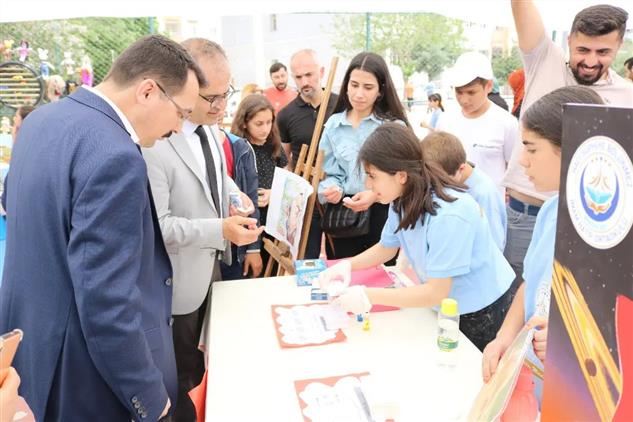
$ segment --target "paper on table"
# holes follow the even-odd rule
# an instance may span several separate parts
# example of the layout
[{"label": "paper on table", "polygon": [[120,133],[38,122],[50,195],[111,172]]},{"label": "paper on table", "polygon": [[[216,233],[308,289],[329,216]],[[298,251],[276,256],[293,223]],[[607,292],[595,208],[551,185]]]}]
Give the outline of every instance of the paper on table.
[{"label": "paper on table", "polygon": [[346,338],[345,334],[339,328],[333,329],[328,329],[325,322],[329,320],[330,326],[342,325],[341,316],[335,315],[339,311],[329,304],[312,304],[310,305],[272,305],[272,315],[279,344],[283,348],[292,348],[321,345],[344,341]]},{"label": "paper on table", "polygon": [[295,388],[305,422],[331,421],[350,422],[372,422],[368,404],[362,395],[358,395],[358,391],[362,391],[362,385],[369,375],[367,372],[325,378],[302,380],[295,381]]}]

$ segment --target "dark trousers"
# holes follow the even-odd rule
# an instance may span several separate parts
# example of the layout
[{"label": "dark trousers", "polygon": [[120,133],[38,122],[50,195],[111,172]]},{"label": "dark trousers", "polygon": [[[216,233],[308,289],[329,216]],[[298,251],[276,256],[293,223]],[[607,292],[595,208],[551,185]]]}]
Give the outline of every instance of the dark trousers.
[{"label": "dark trousers", "polygon": [[198,348],[198,344],[203,322],[207,308],[207,301],[206,297],[201,306],[195,311],[189,314],[181,315],[174,315],[173,336],[178,378],[178,399],[172,419],[175,422],[196,422],[196,417],[195,408],[188,394],[190,390],[200,384],[205,370],[204,355]]},{"label": "dark trousers", "polygon": [[510,287],[503,295],[494,302],[486,307],[478,311],[466,314],[460,315],[460,329],[463,333],[479,350],[483,352],[485,346],[495,338],[505,318],[507,312],[512,302],[513,293]]},{"label": "dark trousers", "polygon": [[[379,242],[384,225],[387,219],[389,205],[375,203],[370,208],[370,227],[369,232],[365,235],[346,238],[332,238],[334,251],[329,246],[326,248],[328,259],[338,259],[352,257],[361,253],[373,246]],[[395,265],[396,258],[385,263],[385,265]]]},{"label": "dark trousers", "polygon": [[322,234],[321,223],[321,217],[319,211],[316,207],[316,203],[313,212],[312,219],[305,252],[304,259],[315,259],[319,258],[321,249]]}]

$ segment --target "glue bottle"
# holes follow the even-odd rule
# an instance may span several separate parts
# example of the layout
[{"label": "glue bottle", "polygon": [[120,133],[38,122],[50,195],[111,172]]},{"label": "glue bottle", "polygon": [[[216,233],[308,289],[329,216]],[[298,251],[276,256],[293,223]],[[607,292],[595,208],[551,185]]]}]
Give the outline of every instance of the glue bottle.
[{"label": "glue bottle", "polygon": [[442,300],[440,310],[438,313],[438,335],[437,339],[438,353],[438,363],[441,365],[454,366],[457,362],[457,356],[460,332],[459,329],[459,320],[458,305],[456,300],[451,298],[446,298]]}]

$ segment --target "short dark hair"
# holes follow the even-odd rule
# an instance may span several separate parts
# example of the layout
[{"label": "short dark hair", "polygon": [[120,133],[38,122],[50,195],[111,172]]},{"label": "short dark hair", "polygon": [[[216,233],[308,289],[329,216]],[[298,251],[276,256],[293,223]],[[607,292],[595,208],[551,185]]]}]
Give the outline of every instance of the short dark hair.
[{"label": "short dark hair", "polygon": [[462,165],[467,161],[466,152],[460,140],[455,136],[447,132],[439,131],[433,131],[422,140],[421,143],[425,159],[435,162],[441,166],[447,174],[454,176]]},{"label": "short dark hair", "polygon": [[631,70],[633,66],[633,57],[629,57],[631,58],[626,59],[624,63],[624,66],[629,70]]},{"label": "short dark hair", "polygon": [[382,57],[374,53],[368,52],[361,52],[354,57],[347,69],[343,80],[335,109],[336,113],[352,109],[347,92],[351,74],[354,70],[361,70],[370,73],[376,78],[380,94],[374,103],[372,112],[380,119],[389,121],[400,120],[410,127],[410,125],[398,96],[386,63]]},{"label": "short dark hair", "polygon": [[434,199],[434,195],[447,202],[453,202],[456,198],[452,197],[446,190],[450,188],[460,191],[465,191],[465,185],[456,182],[436,163],[425,159],[424,152],[418,139],[411,128],[392,122],[387,122],[375,129],[363,144],[359,152],[358,161],[364,166],[371,165],[382,171],[392,175],[401,171],[407,173],[407,179],[401,196],[392,202],[392,207],[401,219],[396,231],[403,229],[412,229],[419,223],[423,224],[426,212],[436,216],[439,205]]},{"label": "short dark hair", "polygon": [[187,81],[189,71],[193,71],[201,87],[206,87],[207,83],[205,76],[190,54],[179,44],[162,35],[151,35],[140,38],[127,48],[118,56],[104,80],[112,79],[118,85],[126,87],[142,78],[155,78],[167,92],[178,93],[183,89]]},{"label": "short dark hair", "polygon": [[562,129],[563,105],[568,103],[591,104],[604,104],[603,100],[593,89],[582,86],[567,86],[553,91],[542,97],[528,108],[522,116],[522,122],[523,128],[547,140],[555,146],[561,147],[562,141]]},{"label": "short dark hair", "polygon": [[617,30],[619,34],[619,38],[622,39],[625,33],[628,14],[625,10],[619,7],[603,4],[588,7],[580,11],[575,17],[572,24],[571,33],[579,32],[588,36],[598,36],[605,35]]},{"label": "short dark hair", "polygon": [[269,69],[269,74],[272,75],[272,74],[277,72],[282,69],[287,71],[287,69],[285,65],[280,62],[276,62],[272,64]]}]

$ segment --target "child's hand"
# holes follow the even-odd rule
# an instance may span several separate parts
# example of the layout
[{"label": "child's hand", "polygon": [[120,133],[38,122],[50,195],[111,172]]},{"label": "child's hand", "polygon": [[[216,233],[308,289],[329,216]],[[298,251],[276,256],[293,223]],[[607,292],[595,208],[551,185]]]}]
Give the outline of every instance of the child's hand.
[{"label": "child's hand", "polygon": [[501,338],[497,337],[494,340],[487,344],[483,352],[482,363],[482,376],[485,383],[489,381],[496,371],[499,361],[511,343]]},{"label": "child's hand", "polygon": [[355,212],[359,212],[367,210],[377,199],[376,194],[370,190],[366,190],[358,193],[353,196],[348,200],[344,200],[344,205],[350,209]]},{"label": "child's hand", "polygon": [[365,286],[356,285],[346,288],[337,298],[333,300],[332,304],[340,307],[346,311],[355,314],[362,314],[367,312],[371,309],[372,305],[365,291]]},{"label": "child's hand", "polygon": [[533,347],[534,351],[536,355],[543,363],[545,362],[547,341],[548,325],[548,320],[541,316],[534,316],[528,321],[527,325],[531,328],[537,327],[538,329],[534,332]]},{"label": "child's hand", "polygon": [[318,277],[319,287],[322,291],[327,292],[330,297],[338,296],[344,289],[348,287],[351,280],[351,264],[349,260],[341,260],[332,266],[321,272]]}]

